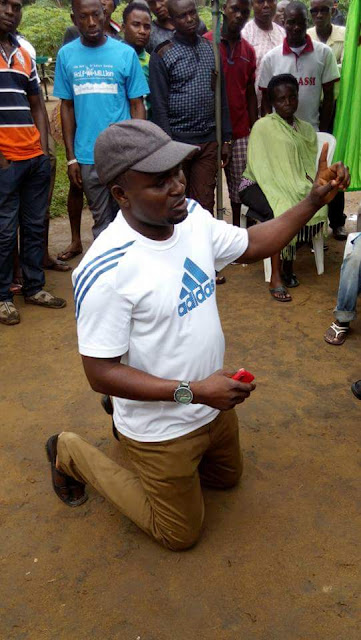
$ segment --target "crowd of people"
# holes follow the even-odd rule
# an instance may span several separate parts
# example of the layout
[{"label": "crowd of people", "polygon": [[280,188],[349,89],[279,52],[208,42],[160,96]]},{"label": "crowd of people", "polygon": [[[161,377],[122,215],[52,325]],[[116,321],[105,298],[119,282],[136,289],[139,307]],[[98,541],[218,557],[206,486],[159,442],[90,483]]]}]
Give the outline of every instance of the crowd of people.
[{"label": "crowd of people", "polygon": [[[220,46],[222,157],[232,209],[233,225],[213,218],[218,153],[215,104],[215,59],[211,34],[200,20],[194,0],[135,0],[124,9],[122,25],[111,19],[119,0],[72,0],[73,27],[68,28],[57,57],[53,96],[60,99],[60,114],[70,183],[68,201],[72,243],[54,259],[47,252],[51,177],[49,150],[50,131],[33,53],[18,32],[21,16],[21,0],[6,0],[0,4],[0,72],[0,137],[0,323],[11,326],[21,321],[12,296],[21,292],[27,303],[58,309],[67,303],[44,290],[44,268],[70,270],[67,262],[83,252],[80,230],[84,194],[92,215],[94,243],[73,274],[79,348],[91,387],[106,396],[105,406],[113,416],[113,434],[123,439],[136,471],[130,473],[76,435],[65,432],[51,437],[46,444],[55,493],[69,506],[78,506],[86,500],[85,483],[90,483],[157,541],[172,549],[188,548],[199,538],[204,512],[200,482],[222,489],[236,484],[243,469],[234,407],[248,397],[256,385],[233,379],[223,368],[224,343],[214,294],[216,285],[226,281],[219,273],[226,264],[251,262],[272,256],[271,297],[278,302],[292,302],[288,289],[300,285],[292,267],[298,245],[327,232],[328,220],[336,240],[345,241],[344,193],[350,182],[348,170],[341,162],[328,167],[326,145],[319,155],[317,131],[332,132],[346,29],[331,22],[338,15],[333,0],[311,0],[310,13],[315,27],[308,30],[308,9],[298,0],[238,0],[225,0]],[[330,344],[341,345],[355,313],[361,278],[360,234],[347,241],[335,319],[324,338]],[[241,227],[242,206],[247,208],[247,229]]]}]

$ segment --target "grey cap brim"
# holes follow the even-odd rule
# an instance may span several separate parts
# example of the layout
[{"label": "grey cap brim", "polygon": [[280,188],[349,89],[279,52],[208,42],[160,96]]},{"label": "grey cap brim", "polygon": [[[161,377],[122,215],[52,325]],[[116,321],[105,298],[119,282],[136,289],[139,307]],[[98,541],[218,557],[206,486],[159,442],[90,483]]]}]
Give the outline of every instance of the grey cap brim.
[{"label": "grey cap brim", "polygon": [[131,167],[131,170],[147,173],[161,173],[170,170],[179,164],[191,154],[200,149],[197,146],[171,140],[166,144],[162,146],[162,147]]}]

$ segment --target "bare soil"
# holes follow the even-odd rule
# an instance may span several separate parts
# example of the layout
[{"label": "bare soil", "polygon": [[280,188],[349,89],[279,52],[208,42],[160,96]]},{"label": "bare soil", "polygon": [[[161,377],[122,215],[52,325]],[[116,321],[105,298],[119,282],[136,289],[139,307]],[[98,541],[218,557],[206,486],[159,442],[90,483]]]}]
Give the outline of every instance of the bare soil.
[{"label": "bare soil", "polygon": [[[47,273],[47,289],[68,298],[67,309],[56,311],[27,306],[17,298],[22,321],[15,327],[0,327],[1,486],[0,581],[0,639],[11,640],[360,640],[360,402],[350,393],[350,384],[360,377],[361,321],[356,320],[343,347],[328,346],[322,338],[332,319],[344,244],[330,238],[323,276],[317,277],[313,256],[306,246],[297,254],[296,271],[302,286],[292,291],[294,302],[283,305],[272,300],[264,281],[262,264],[229,267],[224,271],[228,283],[216,290],[227,343],[226,365],[234,370],[243,365],[255,374],[258,386],[252,398],[238,408],[245,467],[242,485],[229,492],[207,491],[204,535],[195,548],[185,553],[173,553],[158,546],[93,491],[88,502],[76,510],[63,505],[52,491],[43,445],[49,436],[64,429],[76,431],[118,461],[123,453],[111,434],[110,421],[101,408],[99,397],[89,389],[78,356],[70,274]],[[55,252],[66,247],[69,235],[67,218],[52,221],[52,246]],[[347,194],[348,214],[356,213],[361,194]],[[84,245],[90,245],[90,215],[84,215]]]}]

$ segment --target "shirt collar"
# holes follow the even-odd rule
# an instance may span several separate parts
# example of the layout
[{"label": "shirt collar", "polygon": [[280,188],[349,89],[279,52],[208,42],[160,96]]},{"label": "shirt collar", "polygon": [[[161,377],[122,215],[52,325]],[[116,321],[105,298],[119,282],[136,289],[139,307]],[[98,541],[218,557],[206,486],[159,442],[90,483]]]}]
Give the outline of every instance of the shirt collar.
[{"label": "shirt collar", "polygon": [[21,46],[20,45],[15,34],[11,33],[9,33],[9,40],[13,46],[17,48]]},{"label": "shirt collar", "polygon": [[121,31],[121,26],[116,22],[112,20],[110,20],[110,25],[114,30],[117,34],[118,33]]},{"label": "shirt collar", "polygon": [[200,40],[200,36],[197,34],[196,40],[191,42],[186,38],[180,34],[175,31],[173,36],[175,40],[176,40],[180,43],[191,47],[197,46]]},{"label": "shirt collar", "polygon": [[[312,45],[312,40],[308,34],[306,36],[306,45],[305,47],[300,54],[300,56],[306,53],[313,52],[314,50],[313,43]],[[282,50],[283,55],[287,55],[291,54],[298,55],[293,52],[288,43],[287,38],[285,38],[283,42],[283,52]]]},{"label": "shirt collar", "polygon": [[142,49],[140,53],[138,53],[138,59],[142,60],[146,60],[147,56],[147,53],[145,49]]}]

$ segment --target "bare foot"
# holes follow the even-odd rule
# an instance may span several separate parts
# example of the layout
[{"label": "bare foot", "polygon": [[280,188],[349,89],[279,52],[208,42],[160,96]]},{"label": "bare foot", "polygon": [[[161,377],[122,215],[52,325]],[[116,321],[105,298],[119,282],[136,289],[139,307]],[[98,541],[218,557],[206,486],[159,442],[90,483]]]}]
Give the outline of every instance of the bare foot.
[{"label": "bare foot", "polygon": [[57,271],[64,272],[69,271],[73,268],[65,262],[56,258],[51,257],[48,253],[44,258],[43,263],[43,267],[44,269]]},{"label": "bare foot", "polygon": [[57,257],[59,260],[66,261],[70,260],[83,253],[83,248],[81,242],[72,242],[65,250],[59,253]]}]

